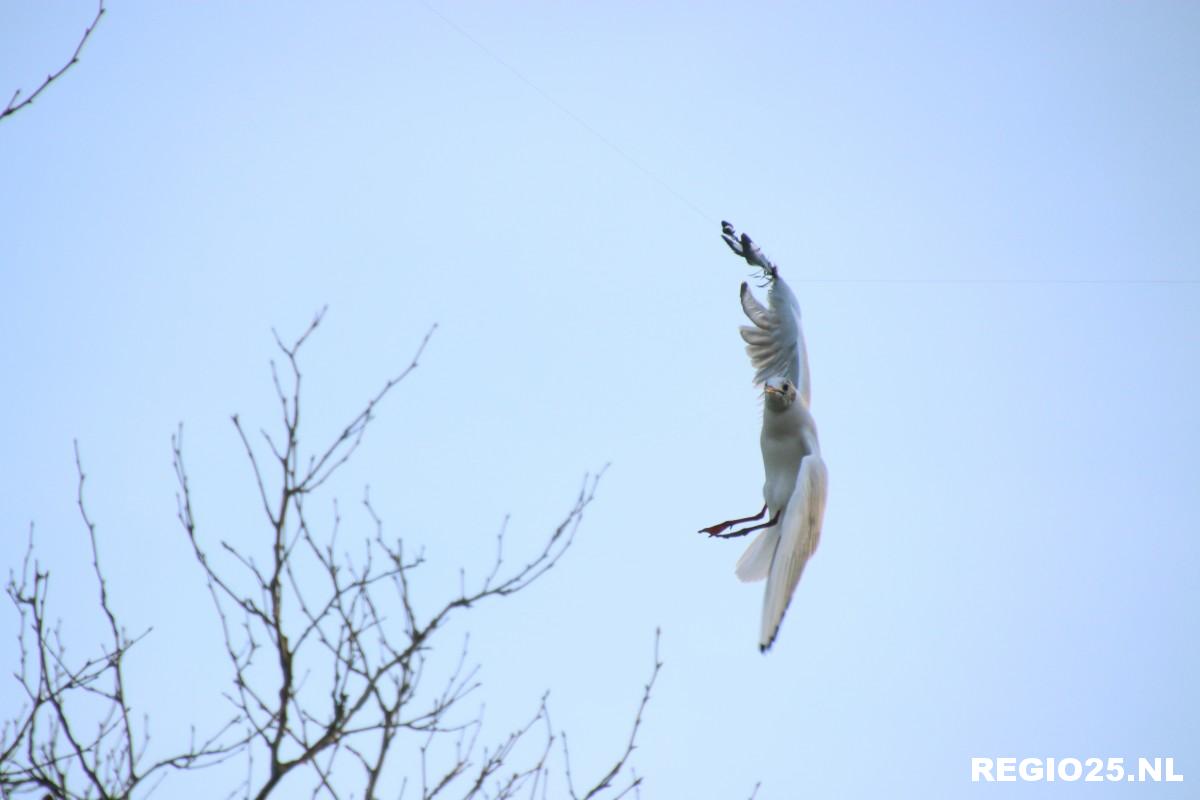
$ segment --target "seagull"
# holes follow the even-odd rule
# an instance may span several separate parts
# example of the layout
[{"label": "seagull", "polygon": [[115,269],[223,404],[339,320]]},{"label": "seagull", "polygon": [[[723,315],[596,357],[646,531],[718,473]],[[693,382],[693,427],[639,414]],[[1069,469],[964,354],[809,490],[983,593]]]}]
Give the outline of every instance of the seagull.
[{"label": "seagull", "polygon": [[[827,494],[827,470],[821,457],[816,426],[809,409],[811,390],[805,345],[799,322],[800,314],[795,296],[779,274],[779,270],[744,232],[739,237],[731,223],[722,222],[722,237],[733,252],[761,271],[768,290],[768,306],[761,305],[744,281],[740,289],[741,306],[753,325],[739,328],[755,372],[754,383],[763,385],[764,409],[760,440],[765,472],[764,507],[757,515],[731,520],[700,530],[714,538],[734,538],[760,531],[736,564],[736,576],[747,583],[766,579],[759,646],[762,653],[771,647],[805,566],[819,542]],[[757,521],[766,515],[769,521],[738,530],[728,530],[744,523]]]}]

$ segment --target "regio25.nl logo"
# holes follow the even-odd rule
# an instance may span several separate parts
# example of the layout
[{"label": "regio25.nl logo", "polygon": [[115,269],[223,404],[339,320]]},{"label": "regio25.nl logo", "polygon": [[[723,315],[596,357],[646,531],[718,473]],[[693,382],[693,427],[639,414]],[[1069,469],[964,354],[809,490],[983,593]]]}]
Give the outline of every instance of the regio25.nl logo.
[{"label": "regio25.nl logo", "polygon": [[1123,757],[1061,758],[971,757],[971,782],[978,782],[1157,782],[1183,782],[1184,775],[1176,771],[1174,757],[1140,757],[1127,768]]}]

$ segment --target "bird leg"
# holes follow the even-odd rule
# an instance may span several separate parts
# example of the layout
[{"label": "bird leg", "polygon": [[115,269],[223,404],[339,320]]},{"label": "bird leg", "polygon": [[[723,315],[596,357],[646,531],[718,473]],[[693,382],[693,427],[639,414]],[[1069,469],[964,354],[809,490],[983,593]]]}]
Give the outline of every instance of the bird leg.
[{"label": "bird leg", "polygon": [[731,531],[727,533],[709,533],[710,537],[721,538],[732,538],[744,536],[754,531],[771,527],[775,525],[779,520],[782,509],[767,522],[736,531]]},{"label": "bird leg", "polygon": [[708,534],[711,536],[716,536],[726,529],[745,522],[754,521],[762,518],[766,514],[767,508],[765,502],[762,510],[755,515],[744,518],[730,520],[705,528],[699,530],[699,532]]}]

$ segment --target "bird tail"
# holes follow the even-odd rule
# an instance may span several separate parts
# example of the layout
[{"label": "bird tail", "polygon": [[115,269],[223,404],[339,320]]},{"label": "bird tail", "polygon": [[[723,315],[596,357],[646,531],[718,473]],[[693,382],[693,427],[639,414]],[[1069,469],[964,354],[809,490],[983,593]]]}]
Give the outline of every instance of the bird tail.
[{"label": "bird tail", "polygon": [[772,559],[779,536],[779,528],[777,525],[761,532],[752,542],[739,560],[736,566],[736,575],[742,582],[755,582],[765,579],[768,575]]}]

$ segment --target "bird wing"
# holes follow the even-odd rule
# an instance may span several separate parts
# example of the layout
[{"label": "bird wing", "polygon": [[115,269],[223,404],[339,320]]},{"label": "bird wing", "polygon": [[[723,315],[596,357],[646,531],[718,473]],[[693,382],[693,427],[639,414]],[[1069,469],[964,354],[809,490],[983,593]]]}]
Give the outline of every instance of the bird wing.
[{"label": "bird wing", "polygon": [[747,352],[756,371],[754,382],[761,383],[774,376],[787,377],[794,383],[806,406],[810,403],[810,382],[805,345],[800,326],[800,313],[797,301],[788,286],[775,272],[768,295],[769,306],[762,305],[754,296],[747,283],[742,282],[740,295],[743,310],[753,325],[740,327],[741,335],[747,345]]},{"label": "bird wing", "polygon": [[827,492],[827,470],[819,454],[811,453],[802,459],[794,491],[779,524],[779,538],[767,579],[764,602],[760,648],[763,652],[771,646],[807,562],[815,551],[819,542]]}]

